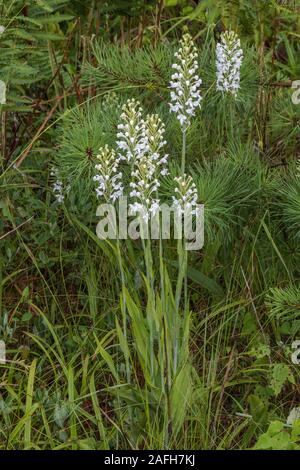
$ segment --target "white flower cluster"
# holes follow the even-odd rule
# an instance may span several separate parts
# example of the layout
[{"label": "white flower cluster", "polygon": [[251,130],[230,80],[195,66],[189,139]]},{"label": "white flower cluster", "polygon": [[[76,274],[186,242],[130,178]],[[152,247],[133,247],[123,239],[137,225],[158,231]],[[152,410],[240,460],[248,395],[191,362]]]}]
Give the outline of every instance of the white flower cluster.
[{"label": "white flower cluster", "polygon": [[142,156],[145,151],[146,144],[145,137],[145,124],[142,118],[142,109],[139,102],[131,98],[122,108],[121,118],[122,122],[118,125],[117,142],[117,146],[120,152],[119,157],[124,160],[131,161]]},{"label": "white flower cluster", "polygon": [[221,42],[217,44],[216,53],[217,83],[217,90],[230,93],[235,97],[240,86],[240,69],[243,58],[243,50],[242,52],[240,41],[235,32],[231,31],[227,31],[221,34]]},{"label": "white flower cluster", "polygon": [[191,215],[196,213],[196,207],[197,203],[198,195],[195,183],[193,181],[192,177],[185,174],[183,176],[175,177],[174,179],[177,185],[174,191],[176,196],[172,196],[173,204],[179,215],[183,214],[186,212],[190,211]]},{"label": "white flower cluster", "polygon": [[130,196],[137,200],[129,206],[132,214],[137,212],[141,213],[145,221],[148,221],[151,215],[155,215],[159,208],[159,200],[157,196],[157,192],[160,185],[159,179],[159,175],[165,176],[168,172],[167,167],[168,154],[161,155],[161,151],[167,142],[164,139],[165,128],[160,118],[156,115],[148,115],[145,121],[144,134],[145,149],[144,153],[135,160],[133,170],[131,174],[132,178],[130,185],[131,189]]},{"label": "white flower cluster", "polygon": [[50,172],[50,175],[56,179],[52,185],[52,189],[54,196],[59,204],[63,203],[63,202],[65,198],[64,192],[68,193],[70,189],[70,185],[67,186],[65,190],[64,191],[64,187],[63,183],[60,178],[59,173],[57,168],[52,168]]},{"label": "white flower cluster", "polygon": [[106,145],[106,146],[100,149],[100,152],[97,158],[99,162],[95,167],[99,173],[93,177],[93,180],[98,182],[98,187],[96,188],[96,192],[98,197],[104,197],[106,201],[110,201],[114,202],[123,195],[122,173],[118,171],[121,158],[117,156],[115,151],[111,149]]},{"label": "white flower cluster", "polygon": [[198,58],[197,50],[190,35],[191,34],[185,34],[180,42],[182,47],[174,54],[179,63],[174,63],[171,67],[177,71],[171,76],[170,89],[171,87],[171,96],[170,111],[175,112],[183,130],[186,130],[190,124],[191,117],[194,116],[196,108],[200,106],[201,101],[200,88],[202,81],[197,74],[198,66],[197,56]]},{"label": "white flower cluster", "polygon": [[138,162],[135,169],[131,172],[132,180],[129,185],[131,186],[130,196],[137,200],[129,206],[132,214],[141,213],[145,221],[149,220],[150,214],[154,215],[157,211],[159,207],[159,200],[153,197],[159,186],[159,182],[155,175],[156,168],[152,161],[145,156],[143,156]]},{"label": "white flower cluster", "polygon": [[140,213],[146,221],[159,210],[159,201],[157,193],[160,185],[160,177],[168,174],[167,166],[168,155],[164,153],[163,148],[166,144],[164,137],[165,127],[158,115],[148,115],[145,120],[139,102],[130,98],[122,108],[121,123],[118,127],[117,139],[118,154],[107,146],[101,149],[97,158],[99,162],[95,167],[99,172],[93,179],[99,183],[96,189],[98,197],[103,197],[108,201],[114,202],[123,195],[122,174],[119,170],[120,164],[125,161],[131,165],[131,179],[129,196],[133,199],[129,206],[132,214]]}]

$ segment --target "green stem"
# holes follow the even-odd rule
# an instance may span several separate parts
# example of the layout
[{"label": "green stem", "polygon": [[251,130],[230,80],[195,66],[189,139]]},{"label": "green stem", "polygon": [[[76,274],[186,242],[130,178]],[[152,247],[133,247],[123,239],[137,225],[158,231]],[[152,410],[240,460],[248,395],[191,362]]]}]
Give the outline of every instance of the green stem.
[{"label": "green stem", "polygon": [[173,356],[173,371],[175,376],[177,368],[178,346],[178,342],[179,334],[178,329],[180,328],[179,315],[179,309],[182,291],[182,288],[184,276],[184,251],[183,240],[179,239],[177,244],[178,258],[179,269],[176,288],[175,297],[176,314],[174,320],[174,333]]},{"label": "green stem", "polygon": [[[187,253],[185,245],[185,241],[183,237],[183,239],[178,239],[177,247],[178,255],[178,259],[179,269],[176,288],[175,296],[176,314],[176,318],[174,322],[174,335],[173,368],[174,374],[176,373],[177,365],[178,351],[179,345],[178,345],[180,324],[179,319],[179,310],[180,302],[182,294],[182,288],[184,285],[184,312],[186,311],[187,301]],[[186,147],[186,130],[182,130],[182,149],[181,172],[183,178],[185,171]]]},{"label": "green stem", "polygon": [[[163,254],[162,233],[162,229],[160,217],[160,212],[158,212],[158,216],[159,234],[159,261],[160,279],[161,295],[161,299],[164,311],[165,311],[164,298],[164,275]],[[158,191],[156,191],[156,199],[159,200],[158,193]]]},{"label": "green stem", "polygon": [[166,390],[166,394],[167,416],[167,423],[165,435],[165,448],[168,449],[169,447],[169,441],[173,431],[172,420],[172,410],[170,397],[171,385],[171,374],[169,360],[167,341],[166,334],[166,327],[165,320],[163,317],[163,335],[165,352],[166,366],[166,380],[165,384]]},{"label": "green stem", "polygon": [[183,130],[182,133],[182,151],[181,166],[181,170],[182,176],[183,176],[185,172],[185,168],[186,150],[186,130]]}]

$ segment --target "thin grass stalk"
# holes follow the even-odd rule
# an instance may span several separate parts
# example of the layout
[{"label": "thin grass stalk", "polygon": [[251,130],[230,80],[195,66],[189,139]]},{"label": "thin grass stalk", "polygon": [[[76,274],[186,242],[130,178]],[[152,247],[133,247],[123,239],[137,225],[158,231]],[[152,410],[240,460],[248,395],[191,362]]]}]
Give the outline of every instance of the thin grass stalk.
[{"label": "thin grass stalk", "polygon": [[186,152],[186,130],[183,130],[182,133],[182,147],[181,164],[181,170],[182,176],[184,175],[185,171]]},{"label": "thin grass stalk", "polygon": [[[178,358],[178,350],[179,332],[180,328],[179,317],[179,312],[180,302],[182,295],[182,289],[184,286],[184,312],[186,312],[187,300],[187,261],[188,263],[187,255],[186,246],[184,238],[179,238],[177,243],[178,261],[179,269],[177,281],[175,297],[176,313],[176,318],[174,328],[174,349],[173,353],[174,357],[173,362],[173,368],[174,374],[176,374]],[[186,147],[186,130],[182,130],[182,149],[181,172],[183,177],[185,173]],[[181,234],[179,235],[182,236],[182,227],[180,223]]]},{"label": "thin grass stalk", "polygon": [[[117,253],[119,268],[121,276],[121,285],[122,283],[121,291],[122,289],[121,310],[122,316],[123,332],[125,341],[127,342],[127,329],[126,306],[126,300],[125,293],[124,289],[126,285],[124,272],[122,259],[120,245],[120,240],[118,235],[117,237]],[[128,384],[129,382],[130,384],[130,369],[129,358],[127,354],[125,354],[126,374]]]},{"label": "thin grass stalk", "polygon": [[165,448],[168,449],[169,447],[169,443],[170,437],[172,434],[172,411],[170,395],[171,385],[171,370],[169,358],[168,354],[168,350],[166,334],[166,324],[164,316],[163,318],[163,331],[164,343],[166,362],[166,393],[167,415],[168,418],[167,423],[167,428],[165,432]]}]

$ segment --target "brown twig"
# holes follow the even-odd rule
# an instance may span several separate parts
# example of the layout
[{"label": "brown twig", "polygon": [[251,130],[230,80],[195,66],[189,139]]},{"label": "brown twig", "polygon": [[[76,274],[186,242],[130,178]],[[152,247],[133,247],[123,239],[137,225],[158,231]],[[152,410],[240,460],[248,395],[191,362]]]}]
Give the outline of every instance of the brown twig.
[{"label": "brown twig", "polygon": [[[79,22],[79,18],[77,18],[73,28],[68,37],[67,40],[62,59],[61,60],[59,64],[58,64],[55,72],[46,86],[45,90],[46,89],[47,90],[53,82],[57,75],[59,74],[62,67],[65,62],[66,59],[69,52],[69,48],[72,37],[75,30]],[[54,53],[53,55],[56,60]]]},{"label": "brown twig", "polygon": [[161,16],[163,8],[164,1],[162,0],[160,0],[158,5],[156,8],[156,16],[155,27],[155,31],[154,42],[156,48],[158,41],[161,30],[160,26]]},{"label": "brown twig", "polygon": [[58,106],[60,102],[64,97],[64,95],[58,97],[55,104],[49,112],[41,125],[37,131],[31,142],[29,144],[21,154],[15,162],[15,166],[18,168],[22,163],[28,155],[31,150],[33,145],[42,133],[44,130],[47,124],[52,117]]}]

